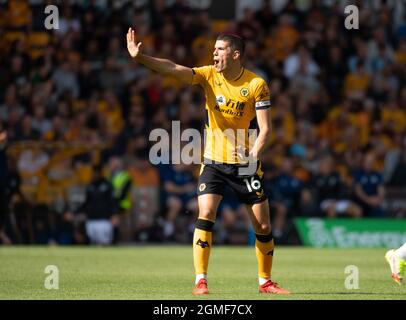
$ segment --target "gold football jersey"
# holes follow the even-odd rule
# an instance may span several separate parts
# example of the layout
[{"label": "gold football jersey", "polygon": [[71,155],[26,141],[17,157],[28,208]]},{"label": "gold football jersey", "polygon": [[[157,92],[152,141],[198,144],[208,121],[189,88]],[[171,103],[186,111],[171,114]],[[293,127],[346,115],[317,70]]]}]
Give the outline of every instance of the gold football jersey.
[{"label": "gold football jersey", "polygon": [[233,80],[226,80],[221,72],[217,72],[214,66],[193,67],[193,75],[192,84],[200,84],[203,88],[205,92],[207,116],[205,126],[205,143],[204,158],[217,162],[234,164],[239,163],[238,157],[233,156],[233,152],[236,151],[237,146],[245,147],[248,151],[255,140],[255,134],[249,139],[250,129],[257,129],[256,114],[256,110],[269,108],[271,104],[270,99],[270,92],[268,86],[264,80],[254,73],[242,67],[240,75]]}]

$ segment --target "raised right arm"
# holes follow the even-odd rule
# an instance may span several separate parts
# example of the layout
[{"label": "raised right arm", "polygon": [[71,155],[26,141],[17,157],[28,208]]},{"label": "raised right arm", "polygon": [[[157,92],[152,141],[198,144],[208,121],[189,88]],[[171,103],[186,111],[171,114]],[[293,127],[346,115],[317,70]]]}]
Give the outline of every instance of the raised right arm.
[{"label": "raised right arm", "polygon": [[144,65],[148,68],[161,74],[174,76],[183,82],[190,84],[192,83],[193,71],[191,68],[185,66],[179,65],[167,59],[163,59],[149,56],[141,53],[140,48],[142,44],[141,42],[136,43],[135,32],[132,28],[129,28],[127,35],[127,48],[130,55],[138,62]]}]

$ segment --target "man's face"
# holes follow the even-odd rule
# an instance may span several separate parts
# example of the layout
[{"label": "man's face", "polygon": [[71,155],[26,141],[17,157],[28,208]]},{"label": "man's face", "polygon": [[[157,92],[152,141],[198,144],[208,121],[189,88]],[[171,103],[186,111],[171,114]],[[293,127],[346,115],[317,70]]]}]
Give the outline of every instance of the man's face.
[{"label": "man's face", "polygon": [[214,50],[213,54],[214,66],[215,67],[217,72],[222,72],[230,66],[230,65],[233,61],[233,55],[235,51],[233,52],[228,42],[228,41],[221,40],[217,40],[215,44]]}]

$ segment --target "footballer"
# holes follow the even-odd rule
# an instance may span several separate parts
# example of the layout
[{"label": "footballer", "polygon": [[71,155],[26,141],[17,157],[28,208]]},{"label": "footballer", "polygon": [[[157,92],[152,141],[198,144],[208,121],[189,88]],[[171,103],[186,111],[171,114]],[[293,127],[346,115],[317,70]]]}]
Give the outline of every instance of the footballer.
[{"label": "footballer", "polygon": [[[131,57],[148,68],[162,74],[173,76],[186,84],[198,84],[203,87],[206,98],[206,119],[205,128],[207,136],[198,184],[198,198],[199,214],[195,226],[193,241],[193,255],[196,278],[192,294],[208,294],[208,272],[209,258],[212,245],[212,233],[218,207],[222,199],[225,186],[231,187],[241,202],[245,204],[249,213],[256,236],[255,250],[258,264],[259,292],[270,294],[287,294],[291,293],[271,280],[271,273],[274,249],[274,241],[271,230],[269,204],[263,188],[261,162],[257,158],[264,150],[269,140],[271,129],[270,108],[271,104],[268,86],[264,80],[243,66],[244,42],[239,36],[228,34],[219,35],[215,43],[213,57],[213,65],[191,68],[177,64],[169,60],[148,56],[141,53],[141,42],[137,42],[134,29],[129,28],[127,35],[127,47]],[[247,142],[249,129],[258,127],[259,132],[255,140],[251,145]],[[231,133],[245,131],[244,143],[236,143],[237,137]],[[241,170],[253,164],[254,170]]]},{"label": "footballer", "polygon": [[404,275],[406,264],[406,244],[405,242],[402,246],[397,249],[392,249],[386,252],[385,257],[385,258],[390,266],[391,272],[391,276],[394,281],[399,284],[402,282]]}]

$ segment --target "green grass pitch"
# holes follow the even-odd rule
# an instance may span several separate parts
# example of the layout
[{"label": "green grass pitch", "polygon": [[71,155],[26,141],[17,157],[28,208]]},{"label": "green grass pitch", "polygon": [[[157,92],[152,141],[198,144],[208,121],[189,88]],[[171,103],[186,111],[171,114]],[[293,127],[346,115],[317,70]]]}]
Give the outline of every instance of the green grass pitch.
[{"label": "green grass pitch", "polygon": [[[385,249],[321,249],[290,247],[278,247],[275,251],[272,279],[285,288],[291,290],[294,294],[289,296],[261,295],[257,293],[257,269],[254,247],[217,246],[212,249],[209,271],[209,286],[210,294],[206,296],[192,296],[191,291],[194,280],[191,246],[132,246],[130,247],[0,247],[0,299],[146,299],[150,300],[175,299],[181,300],[188,299],[261,300],[304,299],[331,300],[406,299],[406,285],[399,286],[391,280],[389,267],[384,259]],[[47,275],[44,270],[47,265],[56,265],[59,271],[59,290],[45,290],[44,283]],[[356,265],[359,271],[359,289],[345,289],[345,280],[348,275],[344,269],[349,265]]]}]

